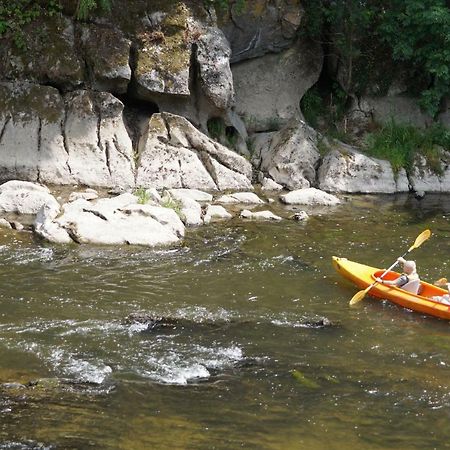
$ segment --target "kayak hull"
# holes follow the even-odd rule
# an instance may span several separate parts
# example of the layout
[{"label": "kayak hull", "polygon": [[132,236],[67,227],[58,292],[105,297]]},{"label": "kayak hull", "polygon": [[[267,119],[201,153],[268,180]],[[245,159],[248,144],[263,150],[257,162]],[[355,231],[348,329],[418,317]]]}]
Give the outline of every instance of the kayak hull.
[{"label": "kayak hull", "polygon": [[[368,295],[382,299],[386,299],[398,305],[417,312],[449,320],[450,318],[450,306],[431,299],[432,296],[441,296],[449,292],[431,284],[421,281],[421,288],[420,295],[416,295],[394,286],[390,286],[378,283],[370,289]],[[375,277],[380,276],[384,271],[380,269],[351,261],[345,258],[340,258],[333,255],[333,266],[341,276],[351,281],[361,289],[365,289],[375,281]],[[390,272],[383,278],[392,280],[396,278],[400,275],[395,272]]]}]

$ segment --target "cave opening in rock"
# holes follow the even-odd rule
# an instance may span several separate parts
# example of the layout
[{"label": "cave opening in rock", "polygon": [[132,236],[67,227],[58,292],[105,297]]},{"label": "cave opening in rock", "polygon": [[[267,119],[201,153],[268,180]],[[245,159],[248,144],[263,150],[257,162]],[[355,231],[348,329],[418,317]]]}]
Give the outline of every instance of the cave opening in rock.
[{"label": "cave opening in rock", "polygon": [[149,121],[152,115],[159,112],[159,106],[154,102],[137,99],[128,95],[124,96],[120,96],[119,98],[124,105],[123,118],[124,116],[124,122],[133,144],[133,149],[137,152],[140,139],[147,132]]}]

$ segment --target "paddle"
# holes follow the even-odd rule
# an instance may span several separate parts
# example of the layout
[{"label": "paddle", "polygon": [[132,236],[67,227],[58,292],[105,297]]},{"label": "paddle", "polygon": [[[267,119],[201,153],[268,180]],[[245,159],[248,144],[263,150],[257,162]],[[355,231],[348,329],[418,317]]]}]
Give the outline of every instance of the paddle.
[{"label": "paddle", "polygon": [[[427,229],[420,234],[416,239],[413,245],[402,255],[403,259],[408,253],[417,248],[431,236],[431,231]],[[370,290],[373,287],[379,282],[376,281],[370,285],[365,289],[358,292],[354,295],[350,301],[350,305],[353,305],[361,301]],[[399,261],[395,261],[395,263],[390,266],[379,278],[383,278]]]}]

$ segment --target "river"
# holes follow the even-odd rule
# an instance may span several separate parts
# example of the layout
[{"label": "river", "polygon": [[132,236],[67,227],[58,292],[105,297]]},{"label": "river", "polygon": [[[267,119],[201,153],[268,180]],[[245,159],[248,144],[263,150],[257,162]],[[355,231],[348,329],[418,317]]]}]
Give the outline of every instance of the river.
[{"label": "river", "polygon": [[[420,232],[429,227],[434,235],[414,253],[421,278],[431,281],[449,276],[450,196],[428,196],[421,201],[407,196],[351,196],[346,203],[327,212],[316,211],[308,222],[254,223],[237,220],[190,230],[182,246],[156,250],[134,247],[55,246],[36,240],[31,234],[0,231],[0,395],[0,448],[17,449],[43,448],[160,449],[422,449],[447,447],[450,440],[450,329],[447,321],[427,317],[369,297],[350,309],[348,302],[357,289],[336,274],[331,264],[332,254],[385,268],[408,249]],[[169,326],[152,328],[126,317],[136,313],[171,319]],[[331,326],[321,326],[323,319],[331,320]]]}]

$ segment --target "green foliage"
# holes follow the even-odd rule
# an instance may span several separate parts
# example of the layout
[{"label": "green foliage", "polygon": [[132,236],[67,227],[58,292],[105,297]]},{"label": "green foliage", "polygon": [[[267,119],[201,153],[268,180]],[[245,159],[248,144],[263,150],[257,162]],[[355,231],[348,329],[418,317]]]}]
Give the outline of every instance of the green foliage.
[{"label": "green foliage", "polygon": [[181,217],[182,216],[182,212],[181,211],[182,207],[181,202],[178,201],[174,199],[169,195],[171,194],[166,193],[163,197],[162,201],[161,206],[172,209]]},{"label": "green foliage", "polygon": [[76,18],[79,20],[85,20],[89,18],[90,13],[98,9],[105,11],[109,11],[111,8],[111,4],[110,0],[78,0],[77,8],[76,13]]},{"label": "green foliage", "polygon": [[385,10],[384,19],[379,28],[381,37],[391,46],[395,60],[408,62],[416,75],[427,78],[428,86],[422,93],[421,105],[430,115],[434,116],[438,113],[441,100],[445,96],[450,94],[450,9],[444,0],[391,0],[389,9]]},{"label": "green foliage", "polygon": [[410,125],[399,124],[392,120],[379,130],[368,135],[366,143],[366,149],[369,154],[378,158],[389,160],[396,174],[402,167],[408,171],[412,168],[414,161],[416,155],[421,154],[426,158],[429,168],[438,174],[442,174],[442,170],[440,158],[441,154],[440,146],[448,150],[450,149],[450,131],[442,126],[437,124],[429,128],[422,130]]},{"label": "green foliage", "polygon": [[51,0],[45,3],[37,0],[11,0],[7,2],[5,1],[0,2],[0,38],[6,36],[10,36],[13,40],[17,48],[24,50],[26,49],[26,42],[24,28],[29,24],[36,20],[38,17],[46,15],[51,16],[60,13],[61,8],[59,1]]},{"label": "green foliage", "polygon": [[401,74],[411,93],[421,93],[421,107],[433,117],[437,114],[443,98],[450,95],[450,9],[444,0],[304,0],[302,3],[306,11],[305,15],[304,32],[311,38],[325,45],[326,50],[339,68],[339,81],[344,91],[349,95],[353,94],[361,95],[367,92],[384,95],[397,74]]},{"label": "green foliage", "polygon": [[225,133],[225,124],[222,118],[212,118],[208,120],[207,124],[208,132],[211,138],[217,141],[219,141],[224,137]]},{"label": "green foliage", "polygon": [[323,115],[324,109],[323,100],[317,88],[313,88],[306,92],[301,101],[301,109],[306,120],[312,127],[316,128],[318,125],[318,120],[319,116]]},{"label": "green foliage", "polygon": [[141,187],[135,190],[134,194],[138,199],[138,204],[147,204],[149,201],[151,197],[146,189]]}]

